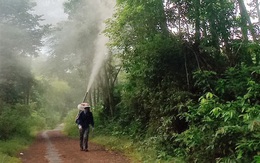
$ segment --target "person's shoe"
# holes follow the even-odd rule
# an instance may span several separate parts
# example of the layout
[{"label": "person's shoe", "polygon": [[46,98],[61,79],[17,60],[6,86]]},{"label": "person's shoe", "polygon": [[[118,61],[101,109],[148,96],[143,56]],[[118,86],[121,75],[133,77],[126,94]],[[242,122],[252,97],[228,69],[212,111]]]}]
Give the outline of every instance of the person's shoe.
[{"label": "person's shoe", "polygon": [[85,149],[85,152],[88,152],[88,149]]}]

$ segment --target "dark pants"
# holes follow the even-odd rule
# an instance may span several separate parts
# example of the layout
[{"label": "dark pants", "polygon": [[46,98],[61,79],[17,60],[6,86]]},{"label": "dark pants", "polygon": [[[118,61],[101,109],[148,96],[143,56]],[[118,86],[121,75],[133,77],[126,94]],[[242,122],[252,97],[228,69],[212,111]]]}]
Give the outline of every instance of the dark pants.
[{"label": "dark pants", "polygon": [[85,128],[81,128],[83,129],[79,130],[80,136],[80,148],[83,150],[87,150],[88,148],[88,143],[89,131],[89,127]]}]

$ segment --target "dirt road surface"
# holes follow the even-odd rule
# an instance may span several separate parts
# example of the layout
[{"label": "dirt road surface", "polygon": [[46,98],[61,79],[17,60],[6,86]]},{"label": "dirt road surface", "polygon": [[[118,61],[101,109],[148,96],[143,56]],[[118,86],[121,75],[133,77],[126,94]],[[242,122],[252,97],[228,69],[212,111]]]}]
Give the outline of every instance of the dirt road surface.
[{"label": "dirt road surface", "polygon": [[79,144],[79,140],[69,138],[62,134],[60,130],[50,130],[39,134],[36,139],[34,143],[26,150],[20,153],[19,157],[23,163],[130,163],[130,160],[124,156],[116,152],[109,151],[101,146],[89,142],[89,152],[80,151]]}]

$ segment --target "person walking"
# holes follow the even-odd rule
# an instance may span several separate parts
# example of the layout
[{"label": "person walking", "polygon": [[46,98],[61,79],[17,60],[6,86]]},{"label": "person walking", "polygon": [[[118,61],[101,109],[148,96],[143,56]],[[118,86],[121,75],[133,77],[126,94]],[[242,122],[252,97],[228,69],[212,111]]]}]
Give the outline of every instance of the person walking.
[{"label": "person walking", "polygon": [[94,128],[94,121],[92,112],[90,110],[90,105],[88,103],[84,103],[84,110],[80,111],[76,119],[76,123],[77,123],[79,129],[80,141],[80,147],[81,151],[88,151],[88,141],[90,129],[90,124],[92,127],[92,131]]}]

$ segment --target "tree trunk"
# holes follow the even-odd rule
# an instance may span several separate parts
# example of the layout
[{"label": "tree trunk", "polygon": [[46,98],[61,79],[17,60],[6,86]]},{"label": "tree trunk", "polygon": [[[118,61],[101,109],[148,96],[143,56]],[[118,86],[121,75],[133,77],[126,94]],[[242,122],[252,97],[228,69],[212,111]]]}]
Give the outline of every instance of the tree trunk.
[{"label": "tree trunk", "polygon": [[[241,17],[241,23],[242,33],[245,40],[246,42],[248,39],[247,32],[248,28],[250,32],[253,40],[254,41],[256,42],[257,40],[256,41],[256,36],[253,25],[251,21],[245,5],[243,0],[236,0],[238,1]],[[248,22],[248,27],[247,25]]]},{"label": "tree trunk", "polygon": [[198,46],[200,45],[200,0],[196,0],[195,3],[196,1],[195,10],[195,16],[196,14],[195,23],[195,45]]},{"label": "tree trunk", "polygon": [[258,23],[260,23],[260,15],[259,4],[259,0],[256,0],[256,7],[258,18]]},{"label": "tree trunk", "polygon": [[30,90],[31,88],[29,83],[26,90],[26,99],[25,104],[28,105],[30,100]]},{"label": "tree trunk", "polygon": [[96,96],[97,96],[96,91],[97,87],[96,89],[96,84],[94,85],[93,94],[93,105],[96,106],[97,105]]},{"label": "tree trunk", "polygon": [[[229,43],[230,33],[229,33],[227,28],[229,27],[228,24],[228,20],[227,16],[225,12],[221,12],[223,13],[219,13],[221,14],[220,19],[219,21],[221,22],[220,26],[222,37],[224,41],[224,51],[229,59],[230,65],[234,65],[235,63],[234,64],[235,60],[234,62],[234,56],[231,51],[231,48]],[[224,8],[225,6],[225,2],[222,0],[220,2],[221,8]]]},{"label": "tree trunk", "polygon": [[215,14],[214,11],[213,5],[214,5],[212,1],[209,6],[209,10],[211,11],[210,13],[209,22],[211,37],[212,44],[214,48],[215,48],[218,55],[220,54],[219,39],[219,38],[216,27],[217,27]]}]

